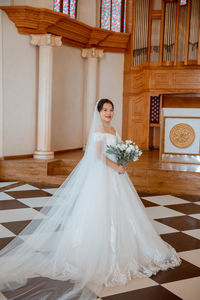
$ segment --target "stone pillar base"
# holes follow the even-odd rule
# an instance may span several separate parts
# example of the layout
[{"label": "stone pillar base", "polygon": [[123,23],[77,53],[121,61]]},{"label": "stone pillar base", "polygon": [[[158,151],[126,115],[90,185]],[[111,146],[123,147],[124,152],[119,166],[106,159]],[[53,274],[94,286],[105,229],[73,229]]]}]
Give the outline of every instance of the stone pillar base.
[{"label": "stone pillar base", "polygon": [[35,151],[33,157],[35,159],[54,159],[54,152],[48,151],[50,152],[46,151]]}]

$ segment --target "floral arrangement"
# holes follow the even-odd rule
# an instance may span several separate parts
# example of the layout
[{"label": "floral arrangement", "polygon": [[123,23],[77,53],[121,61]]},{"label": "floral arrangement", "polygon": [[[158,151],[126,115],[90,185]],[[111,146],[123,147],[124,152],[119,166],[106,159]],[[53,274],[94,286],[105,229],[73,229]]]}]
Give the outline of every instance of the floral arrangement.
[{"label": "floral arrangement", "polygon": [[112,145],[107,145],[107,148],[106,153],[111,154],[112,154],[116,157],[116,161],[118,165],[122,165],[124,167],[128,166],[128,164],[132,161],[136,161],[140,158],[138,157],[141,156],[142,152],[136,144],[130,140],[125,140],[127,141],[122,141],[114,146]]}]

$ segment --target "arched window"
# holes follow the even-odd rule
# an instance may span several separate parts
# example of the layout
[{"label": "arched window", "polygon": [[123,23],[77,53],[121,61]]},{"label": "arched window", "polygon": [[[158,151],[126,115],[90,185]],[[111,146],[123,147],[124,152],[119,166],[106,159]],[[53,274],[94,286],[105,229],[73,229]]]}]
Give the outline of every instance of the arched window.
[{"label": "arched window", "polygon": [[61,12],[67,14],[72,18],[76,18],[77,6],[77,0],[54,0],[54,11],[59,12]]},{"label": "arched window", "polygon": [[180,0],[180,6],[183,6],[187,4],[187,0]]},{"label": "arched window", "polygon": [[106,29],[118,32],[125,32],[126,8],[126,0],[101,0],[101,10],[100,23],[100,27]]}]

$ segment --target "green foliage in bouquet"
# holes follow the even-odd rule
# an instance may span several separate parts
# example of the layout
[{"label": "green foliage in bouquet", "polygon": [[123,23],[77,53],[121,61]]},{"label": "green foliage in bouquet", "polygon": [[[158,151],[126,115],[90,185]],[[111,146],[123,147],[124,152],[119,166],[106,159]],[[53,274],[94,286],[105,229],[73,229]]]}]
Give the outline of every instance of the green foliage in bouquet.
[{"label": "green foliage in bouquet", "polygon": [[132,161],[137,161],[139,157],[140,155],[141,157],[142,152],[136,144],[130,140],[126,140],[126,141],[118,143],[115,146],[111,145],[107,145],[107,148],[106,153],[114,155],[116,159],[116,161],[118,165],[122,165],[124,167],[128,166],[128,164]]}]

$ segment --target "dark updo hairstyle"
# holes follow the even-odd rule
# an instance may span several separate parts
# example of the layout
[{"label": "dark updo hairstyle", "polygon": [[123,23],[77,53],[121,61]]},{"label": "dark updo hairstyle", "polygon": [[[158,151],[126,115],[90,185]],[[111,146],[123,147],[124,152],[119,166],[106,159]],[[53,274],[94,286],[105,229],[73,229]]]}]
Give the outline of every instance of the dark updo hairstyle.
[{"label": "dark updo hairstyle", "polygon": [[103,108],[103,105],[106,103],[108,103],[112,105],[113,111],[114,109],[114,105],[111,100],[105,98],[101,99],[100,99],[97,105],[97,109],[99,113]]}]

